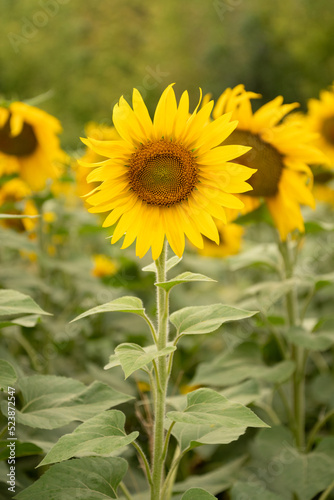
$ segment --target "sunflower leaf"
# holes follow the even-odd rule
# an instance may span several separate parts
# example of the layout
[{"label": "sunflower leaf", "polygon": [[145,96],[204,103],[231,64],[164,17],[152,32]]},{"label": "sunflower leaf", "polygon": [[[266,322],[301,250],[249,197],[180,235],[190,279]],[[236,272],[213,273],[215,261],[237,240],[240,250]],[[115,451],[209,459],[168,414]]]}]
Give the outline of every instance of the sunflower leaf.
[{"label": "sunflower leaf", "polygon": [[315,332],[311,333],[301,327],[291,327],[285,334],[286,337],[292,344],[301,346],[307,349],[317,351],[324,351],[330,348],[334,343],[334,332]]},{"label": "sunflower leaf", "polygon": [[128,464],[123,458],[117,457],[102,458],[100,457],[88,457],[90,458],[75,459],[64,463],[56,464],[48,470],[34,483],[16,496],[17,500],[34,500],[37,498],[40,500],[71,500],[78,497],[82,498],[98,500],[104,500],[107,498],[117,498],[117,489],[128,468]]},{"label": "sunflower leaf", "polygon": [[83,318],[96,314],[107,312],[125,312],[137,314],[143,316],[145,312],[142,301],[139,298],[131,296],[123,296],[125,297],[118,298],[112,301],[95,307],[86,311],[75,318],[71,322],[71,323]]},{"label": "sunflower leaf", "polygon": [[158,351],[155,345],[153,345],[143,348],[135,343],[123,343],[116,347],[115,354],[111,356],[109,364],[105,366],[105,370],[121,364],[126,379],[135,371],[143,368],[149,364],[153,360],[159,357],[167,355],[176,350],[176,346],[168,346],[163,349]]},{"label": "sunflower leaf", "polygon": [[167,413],[167,418],[176,423],[173,428],[172,433],[180,443],[181,449],[191,448],[205,444],[227,444],[235,440],[246,431],[246,427],[269,427],[261,420],[248,408],[238,403],[232,402],[217,392],[211,389],[202,388],[192,392],[187,397],[187,407],[182,411],[174,411]]},{"label": "sunflower leaf", "polygon": [[[15,290],[7,289],[4,290],[0,290],[0,317],[5,317],[8,322],[12,322],[13,316],[17,321],[17,317],[24,316],[29,314],[36,315],[52,315],[40,308],[32,298]],[[8,319],[6,317],[10,317]]]},{"label": "sunflower leaf", "polygon": [[[21,391],[23,400],[23,408],[20,410],[16,409],[16,417],[17,421],[25,425],[46,429],[54,429],[62,426],[74,421],[84,421],[92,417],[102,411],[132,399],[132,397],[117,391],[107,385],[97,381],[94,382],[88,387],[76,380],[70,378],[47,375],[35,375],[28,377],[20,378],[18,385]],[[6,408],[4,401],[1,407],[5,414]]]},{"label": "sunflower leaf", "polygon": [[181,500],[214,500],[217,498],[214,496],[210,494],[212,493],[210,493],[205,490],[201,488],[192,488],[188,490],[187,490],[182,497]]},{"label": "sunflower leaf", "polygon": [[185,272],[181,274],[170,280],[165,282],[155,283],[155,285],[162,288],[167,291],[168,291],[173,287],[179,284],[190,282],[209,281],[213,282],[217,281],[206,276],[201,274],[188,272]]},{"label": "sunflower leaf", "polygon": [[221,304],[214,304],[207,306],[193,306],[184,308],[171,314],[170,319],[176,328],[178,335],[184,335],[208,333],[215,331],[225,322],[238,320],[250,317],[257,313],[254,311],[248,311]]},{"label": "sunflower leaf", "polygon": [[[182,257],[174,256],[167,260],[166,265],[166,273],[179,263],[182,259]],[[156,272],[156,267],[155,262],[152,262],[152,263],[144,267],[142,270],[148,272]]]},{"label": "sunflower leaf", "polygon": [[8,362],[6,360],[0,359],[0,390],[5,390],[6,393],[9,386],[12,386],[16,382],[17,378],[17,374],[13,366]]},{"label": "sunflower leaf", "polygon": [[139,433],[136,431],[128,435],[124,431],[125,415],[121,412],[117,410],[111,410],[105,411],[93,417],[77,427],[71,434],[67,434],[61,437],[42,461],[39,466],[63,461],[73,457],[87,456],[87,454],[93,455],[106,456],[117,450],[126,446],[132,442],[138,437]]}]

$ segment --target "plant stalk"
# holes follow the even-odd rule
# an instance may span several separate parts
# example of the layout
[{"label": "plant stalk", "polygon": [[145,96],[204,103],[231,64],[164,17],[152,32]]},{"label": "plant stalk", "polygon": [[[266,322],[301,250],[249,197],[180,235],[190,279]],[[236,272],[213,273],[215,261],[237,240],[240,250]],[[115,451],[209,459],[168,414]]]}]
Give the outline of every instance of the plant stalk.
[{"label": "plant stalk", "polygon": [[[156,380],[156,397],[154,403],[154,440],[152,466],[152,477],[151,500],[162,500],[161,495],[161,490],[164,477],[164,453],[165,435],[164,426],[167,388],[168,379],[167,366],[167,356],[158,357],[157,363]],[[157,287],[158,328],[157,349],[161,350],[166,347],[168,340],[168,322],[169,308],[168,293],[162,287]],[[167,240],[165,240],[164,246],[160,257],[155,261],[157,282],[162,282],[166,281]]]}]

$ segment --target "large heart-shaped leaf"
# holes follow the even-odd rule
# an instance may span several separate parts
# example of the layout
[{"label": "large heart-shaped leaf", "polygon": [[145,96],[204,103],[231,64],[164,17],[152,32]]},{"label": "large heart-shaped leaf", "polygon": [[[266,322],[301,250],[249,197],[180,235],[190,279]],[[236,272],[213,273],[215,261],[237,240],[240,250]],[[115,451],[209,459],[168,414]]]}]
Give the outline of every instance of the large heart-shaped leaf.
[{"label": "large heart-shaped leaf", "polygon": [[107,456],[117,450],[126,446],[135,440],[139,434],[138,432],[133,432],[127,436],[124,429],[125,419],[125,415],[121,412],[117,410],[110,410],[97,415],[78,426],[71,434],[67,434],[61,437],[39,465],[40,466],[52,463],[63,461],[73,457],[94,455]]},{"label": "large heart-shaped leaf", "polygon": [[14,290],[8,289],[0,290],[0,317],[9,321],[16,318],[30,314],[35,315],[49,315],[51,314],[40,308],[32,298],[26,295]]},{"label": "large heart-shaped leaf", "polygon": [[65,463],[56,464],[45,472],[36,482],[20,493],[15,497],[19,500],[72,500],[76,498],[90,500],[106,500],[111,498],[116,499],[118,486],[125,474],[128,466],[126,461],[119,457],[103,458],[99,457],[74,459]]},{"label": "large heart-shaped leaf", "polygon": [[[21,410],[16,409],[16,416],[17,422],[33,427],[48,429],[53,429],[67,424],[73,421],[84,421],[94,416],[102,411],[132,399],[132,397],[117,391],[107,385],[97,381],[94,382],[88,387],[76,380],[64,377],[34,375],[36,376],[27,377],[20,379],[18,385],[22,392],[23,406]],[[6,411],[6,406],[3,401],[2,407],[4,412]]]},{"label": "large heart-shaped leaf", "polygon": [[182,411],[174,411],[167,413],[168,419],[176,423],[173,428],[173,434],[178,440],[182,449],[197,446],[204,444],[227,444],[236,439],[245,432],[247,427],[267,427],[267,425],[261,420],[248,408],[238,403],[232,402],[217,392],[210,389],[203,388],[192,392],[187,397],[187,407]]}]

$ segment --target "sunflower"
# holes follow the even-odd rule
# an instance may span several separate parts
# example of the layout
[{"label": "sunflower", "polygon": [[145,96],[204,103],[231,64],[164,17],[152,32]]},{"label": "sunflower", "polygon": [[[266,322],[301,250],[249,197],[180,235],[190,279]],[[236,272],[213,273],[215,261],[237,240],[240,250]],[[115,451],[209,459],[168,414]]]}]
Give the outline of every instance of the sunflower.
[{"label": "sunflower", "polygon": [[239,144],[252,147],[251,151],[238,158],[237,162],[258,170],[250,179],[252,191],[239,197],[245,204],[244,212],[254,210],[263,199],[267,205],[282,240],[286,239],[288,234],[296,229],[303,232],[304,228],[303,218],[301,212],[300,203],[314,208],[315,204],[311,190],[313,176],[308,164],[321,162],[323,156],[319,150],[313,146],[314,134],[306,131],[305,127],[300,119],[296,116],[282,122],[281,120],[290,112],[297,107],[298,103],[288,104],[283,104],[283,98],[279,96],[261,107],[253,114],[250,99],[262,97],[252,92],[246,92],[243,85],[239,85],[233,89],[227,89],[219,98],[213,112],[213,116],[215,120],[219,119],[223,113],[232,112],[232,118],[239,121],[237,128],[230,136],[222,141],[222,145]]},{"label": "sunflower", "polygon": [[318,133],[318,137],[315,143],[319,149],[320,149],[324,152],[328,159],[327,164],[334,168],[334,83],[329,90],[322,90],[320,93],[320,99],[309,99],[308,104],[307,123],[311,131]]},{"label": "sunflower", "polygon": [[217,257],[217,258],[230,256],[239,253],[241,247],[242,241],[242,237],[244,233],[244,228],[238,224],[234,223],[229,223],[225,224],[220,221],[215,221],[219,232],[220,240],[219,246],[217,245],[209,239],[206,239],[203,249],[199,249],[199,253],[204,256],[213,257]]},{"label": "sunflower", "polygon": [[48,178],[54,179],[59,175],[60,163],[66,159],[65,153],[61,150],[57,135],[62,130],[58,120],[40,109],[21,102],[12,102],[9,107],[0,107],[0,176],[14,173],[24,180],[33,191],[37,191],[43,189]]},{"label": "sunflower", "polygon": [[226,221],[224,207],[239,209],[244,205],[233,193],[247,192],[251,187],[246,181],[255,170],[229,161],[245,153],[250,149],[243,146],[217,146],[236,128],[237,122],[230,123],[230,115],[224,115],[214,122],[208,121],[214,104],[211,100],[198,112],[199,103],[193,113],[189,115],[189,99],[187,91],[183,93],[178,106],[173,89],[170,84],[161,95],[152,121],[140,93],[134,88],[133,95],[133,110],[122,96],[113,111],[114,126],[122,139],[115,141],[102,141],[91,138],[82,141],[93,150],[109,159],[91,165],[94,169],[87,177],[88,182],[101,182],[87,200],[92,207],[91,212],[110,212],[104,222],[104,227],[112,226],[117,222],[111,241],[115,243],[125,234],[122,248],[126,248],[136,240],[136,254],[142,258],[151,247],[153,260],[159,258],[166,237],[174,253],[180,256],[184,253],[185,234],[196,247],[203,248],[203,235],[219,244],[219,233],[212,217]]},{"label": "sunflower", "polygon": [[107,256],[102,254],[94,254],[93,257],[94,266],[92,270],[92,276],[103,278],[103,277],[115,275],[118,269],[116,262]]}]

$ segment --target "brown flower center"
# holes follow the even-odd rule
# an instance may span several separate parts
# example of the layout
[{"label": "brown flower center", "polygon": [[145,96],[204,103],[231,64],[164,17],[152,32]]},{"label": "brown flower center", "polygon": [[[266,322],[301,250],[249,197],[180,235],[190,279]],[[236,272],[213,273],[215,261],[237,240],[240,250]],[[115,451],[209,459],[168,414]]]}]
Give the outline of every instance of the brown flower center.
[{"label": "brown flower center", "polygon": [[35,150],[37,146],[37,140],[33,129],[31,125],[25,122],[24,123],[21,132],[17,136],[13,137],[10,134],[10,121],[11,115],[9,115],[8,119],[2,128],[0,128],[0,151],[7,155],[20,157],[27,156],[31,155]]},{"label": "brown flower center", "polygon": [[322,134],[326,141],[332,145],[334,145],[334,116],[330,117],[325,120],[324,121],[322,125]]},{"label": "brown flower center", "polygon": [[142,200],[151,205],[164,206],[169,206],[180,202],[188,197],[196,185],[198,176],[198,170],[195,158],[192,152],[185,149],[182,145],[162,139],[156,142],[152,142],[140,146],[136,152],[132,154],[128,173],[130,186],[138,196]]},{"label": "brown flower center", "polygon": [[241,130],[235,130],[222,144],[239,144],[252,147],[250,151],[243,155],[232,161],[257,170],[247,182],[253,187],[252,191],[246,192],[247,196],[253,196],[257,197],[261,196],[268,197],[275,196],[278,191],[278,186],[284,165],[283,162],[283,156],[273,147],[269,144],[265,142],[257,135],[247,131]]}]

